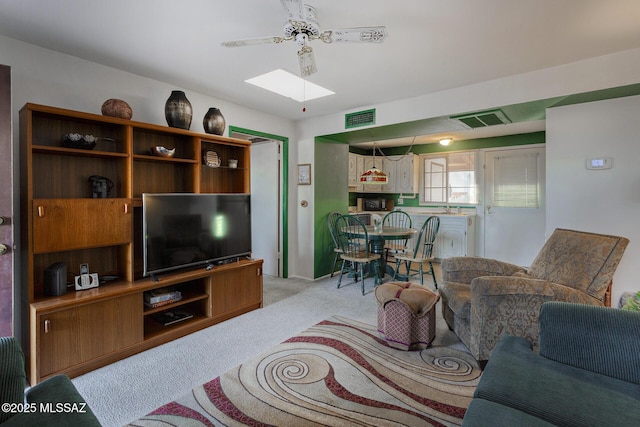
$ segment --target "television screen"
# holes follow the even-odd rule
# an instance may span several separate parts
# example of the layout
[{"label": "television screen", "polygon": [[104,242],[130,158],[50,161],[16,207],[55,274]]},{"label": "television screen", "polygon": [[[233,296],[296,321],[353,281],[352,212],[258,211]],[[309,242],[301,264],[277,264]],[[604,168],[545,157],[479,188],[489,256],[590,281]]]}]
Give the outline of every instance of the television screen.
[{"label": "television screen", "polygon": [[204,264],[214,264],[225,260],[251,255],[251,233],[250,194],[204,194],[176,193],[174,194],[143,194],[144,276],[176,269]]}]

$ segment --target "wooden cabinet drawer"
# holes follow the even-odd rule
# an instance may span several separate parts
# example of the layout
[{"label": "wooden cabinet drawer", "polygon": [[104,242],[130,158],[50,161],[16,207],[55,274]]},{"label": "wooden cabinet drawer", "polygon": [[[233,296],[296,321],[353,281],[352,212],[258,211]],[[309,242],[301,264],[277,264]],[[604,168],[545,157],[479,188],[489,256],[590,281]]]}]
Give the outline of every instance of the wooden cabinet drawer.
[{"label": "wooden cabinet drawer", "polygon": [[129,199],[115,199],[37,199],[33,201],[33,253],[40,253],[125,244],[130,243],[132,230],[132,217]]}]

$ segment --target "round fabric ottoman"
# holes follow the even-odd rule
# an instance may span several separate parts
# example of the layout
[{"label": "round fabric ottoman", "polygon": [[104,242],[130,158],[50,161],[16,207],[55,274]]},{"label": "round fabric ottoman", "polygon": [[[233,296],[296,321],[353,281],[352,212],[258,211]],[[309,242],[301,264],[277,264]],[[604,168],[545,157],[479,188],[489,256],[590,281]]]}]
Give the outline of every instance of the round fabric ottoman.
[{"label": "round fabric ottoman", "polygon": [[378,331],[390,346],[402,350],[415,350],[427,348],[435,337],[435,305],[439,299],[439,295],[419,284],[407,282],[388,282],[375,287],[375,294],[378,304]]}]

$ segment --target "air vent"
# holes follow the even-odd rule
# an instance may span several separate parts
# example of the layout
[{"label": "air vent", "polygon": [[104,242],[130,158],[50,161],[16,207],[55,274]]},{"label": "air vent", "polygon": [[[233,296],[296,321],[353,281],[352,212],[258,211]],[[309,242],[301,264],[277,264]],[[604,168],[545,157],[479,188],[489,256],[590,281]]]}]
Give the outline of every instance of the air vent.
[{"label": "air vent", "polygon": [[476,128],[511,123],[511,120],[505,115],[503,111],[498,109],[499,110],[493,110],[449,117],[459,121],[471,128]]},{"label": "air vent", "polygon": [[345,129],[347,129],[364,126],[374,125],[376,120],[375,115],[376,113],[374,108],[369,110],[346,114],[345,117]]}]

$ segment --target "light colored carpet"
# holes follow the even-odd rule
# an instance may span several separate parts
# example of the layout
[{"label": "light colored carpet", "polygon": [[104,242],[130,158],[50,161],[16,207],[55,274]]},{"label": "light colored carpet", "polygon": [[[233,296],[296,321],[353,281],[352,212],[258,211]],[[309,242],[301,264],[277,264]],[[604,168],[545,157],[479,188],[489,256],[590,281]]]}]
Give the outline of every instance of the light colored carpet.
[{"label": "light colored carpet", "polygon": [[[377,320],[377,304],[372,291],[373,285],[370,278],[366,283],[367,294],[362,297],[359,284],[344,282],[340,289],[336,289],[337,277],[311,281],[296,279],[283,279],[264,277],[264,308],[237,317],[75,378],[73,382],[105,427],[122,426],[147,414],[159,407],[178,398],[192,389],[217,377],[321,321],[335,315],[374,325]],[[465,350],[455,335],[449,331],[441,317],[438,306],[436,337],[433,345],[450,346]]]},{"label": "light colored carpet", "polygon": [[205,427],[240,426],[363,426],[459,426],[482,373],[470,353],[436,345],[419,351],[402,351],[393,348],[380,338],[376,326],[335,316],[316,325],[242,364],[209,382],[197,387],[180,398],[131,423],[130,427],[174,426]]}]

